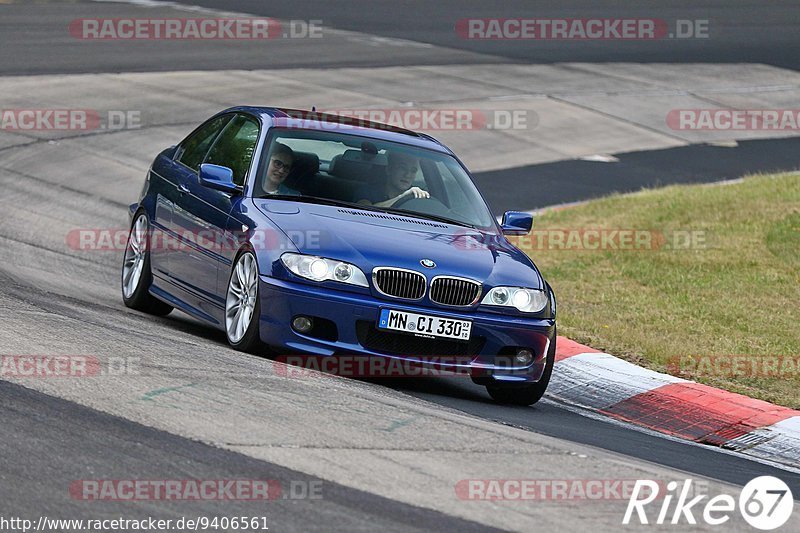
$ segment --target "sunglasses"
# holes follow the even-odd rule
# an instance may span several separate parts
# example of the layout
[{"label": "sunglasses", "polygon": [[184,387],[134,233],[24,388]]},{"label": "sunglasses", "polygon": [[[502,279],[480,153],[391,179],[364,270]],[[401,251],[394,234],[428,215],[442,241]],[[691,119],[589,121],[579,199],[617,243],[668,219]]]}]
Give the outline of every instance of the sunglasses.
[{"label": "sunglasses", "polygon": [[271,161],[277,170],[287,170],[287,171],[291,168],[292,164],[293,163],[287,163],[281,160],[273,157]]}]

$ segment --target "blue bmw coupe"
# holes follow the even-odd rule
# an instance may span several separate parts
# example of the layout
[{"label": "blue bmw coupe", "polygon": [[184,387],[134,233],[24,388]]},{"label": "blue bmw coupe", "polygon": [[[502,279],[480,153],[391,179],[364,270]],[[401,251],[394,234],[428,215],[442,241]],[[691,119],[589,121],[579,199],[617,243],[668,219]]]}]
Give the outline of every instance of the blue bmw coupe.
[{"label": "blue bmw coupe", "polygon": [[532,227],[530,214],[508,211],[499,225],[464,167],[449,149],[426,134],[350,118],[277,108],[235,107],[213,116],[178,144],[160,152],[151,166],[138,201],[130,206],[131,226],[122,268],[122,297],[128,307],[161,316],[176,308],[224,331],[231,346],[242,351],[332,357],[348,354],[443,368],[466,373],[498,402],[525,405],[536,403],[545,392],[554,363],[556,336],[556,303],[554,293],[529,257],[511,244],[505,236],[526,234]]}]

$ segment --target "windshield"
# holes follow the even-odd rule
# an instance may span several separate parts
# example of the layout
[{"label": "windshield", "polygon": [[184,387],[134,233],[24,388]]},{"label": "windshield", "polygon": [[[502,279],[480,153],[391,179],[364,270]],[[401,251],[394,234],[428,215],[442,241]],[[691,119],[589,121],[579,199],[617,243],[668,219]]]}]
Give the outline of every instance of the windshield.
[{"label": "windshield", "polygon": [[317,201],[321,200],[373,210],[407,214],[487,230],[494,229],[494,221],[485,203],[467,174],[455,158],[449,155],[398,143],[333,132],[290,130],[276,130],[265,148],[268,152],[257,174],[253,196],[258,197],[296,197],[300,200]]}]

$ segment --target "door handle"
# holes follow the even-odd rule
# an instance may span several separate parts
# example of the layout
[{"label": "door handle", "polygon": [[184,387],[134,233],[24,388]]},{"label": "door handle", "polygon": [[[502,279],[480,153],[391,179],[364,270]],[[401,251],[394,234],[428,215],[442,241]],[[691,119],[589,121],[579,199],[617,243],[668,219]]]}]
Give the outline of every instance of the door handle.
[{"label": "door handle", "polygon": [[178,189],[181,194],[189,193],[189,188],[185,184],[181,183],[179,184],[178,185]]}]

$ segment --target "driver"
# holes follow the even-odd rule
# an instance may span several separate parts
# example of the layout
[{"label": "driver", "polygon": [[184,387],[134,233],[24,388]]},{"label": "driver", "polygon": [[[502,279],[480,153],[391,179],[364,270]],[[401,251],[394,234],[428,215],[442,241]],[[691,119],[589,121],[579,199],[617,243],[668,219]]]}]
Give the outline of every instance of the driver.
[{"label": "driver", "polygon": [[388,158],[387,177],[386,183],[365,185],[356,190],[355,196],[359,204],[372,205],[379,207],[389,207],[406,198],[430,198],[430,194],[419,187],[411,186],[419,169],[419,161],[416,157],[400,152],[390,152],[386,153]]},{"label": "driver", "polygon": [[284,183],[292,167],[294,159],[294,154],[291,148],[281,143],[275,142],[272,149],[263,187],[265,194],[290,195],[299,195],[298,191],[287,186]]}]

